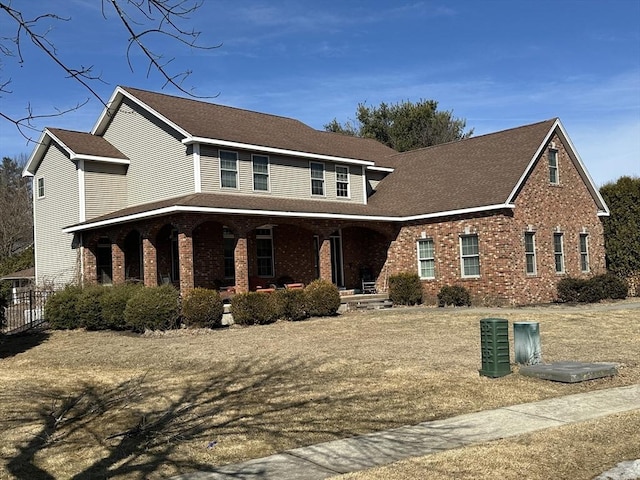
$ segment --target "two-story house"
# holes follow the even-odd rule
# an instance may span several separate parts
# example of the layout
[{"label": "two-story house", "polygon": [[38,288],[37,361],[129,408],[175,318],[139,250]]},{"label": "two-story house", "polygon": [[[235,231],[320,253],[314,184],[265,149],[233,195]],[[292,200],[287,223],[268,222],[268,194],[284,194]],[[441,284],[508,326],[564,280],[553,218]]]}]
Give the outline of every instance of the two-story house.
[{"label": "two-story house", "polygon": [[182,289],[234,285],[239,292],[289,281],[306,283],[321,277],[347,289],[360,289],[363,276],[372,275],[379,289],[386,289],[389,276],[401,272],[418,272],[428,298],[434,297],[443,285],[462,284],[479,300],[515,304],[551,301],[555,296],[556,282],[565,275],[582,276],[605,271],[602,217],[609,211],[560,122],[556,119],[401,154],[375,141],[316,130],[296,120],[126,87],[118,87],[90,133],[46,128],[24,171],[33,177],[36,271],[37,283],[119,283],[132,278],[150,285],[170,282]]}]

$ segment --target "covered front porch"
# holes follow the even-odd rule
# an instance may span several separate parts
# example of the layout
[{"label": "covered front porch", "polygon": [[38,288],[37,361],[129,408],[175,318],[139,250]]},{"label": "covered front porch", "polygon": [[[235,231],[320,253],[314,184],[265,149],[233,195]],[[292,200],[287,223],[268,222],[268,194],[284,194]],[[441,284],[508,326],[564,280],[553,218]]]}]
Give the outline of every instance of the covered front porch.
[{"label": "covered front porch", "polygon": [[198,287],[217,289],[231,288],[238,293],[293,283],[307,284],[317,278],[330,281],[341,289],[362,292],[363,282],[375,282],[376,291],[385,291],[387,280],[384,267],[389,246],[398,234],[396,225],[382,222],[281,217],[200,214],[185,213],[144,219],[87,230],[81,233],[83,282],[88,283],[118,284],[127,281],[139,281],[148,286],[171,283],[182,292]]}]

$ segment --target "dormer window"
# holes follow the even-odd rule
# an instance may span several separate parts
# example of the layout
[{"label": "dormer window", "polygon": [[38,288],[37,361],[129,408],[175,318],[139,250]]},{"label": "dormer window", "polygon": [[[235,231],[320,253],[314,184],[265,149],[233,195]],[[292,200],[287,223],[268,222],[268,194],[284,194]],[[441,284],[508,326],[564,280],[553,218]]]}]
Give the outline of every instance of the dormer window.
[{"label": "dormer window", "polygon": [[558,168],[558,150],[554,149],[550,149],[548,152],[549,177],[550,184],[555,185],[559,185]]}]

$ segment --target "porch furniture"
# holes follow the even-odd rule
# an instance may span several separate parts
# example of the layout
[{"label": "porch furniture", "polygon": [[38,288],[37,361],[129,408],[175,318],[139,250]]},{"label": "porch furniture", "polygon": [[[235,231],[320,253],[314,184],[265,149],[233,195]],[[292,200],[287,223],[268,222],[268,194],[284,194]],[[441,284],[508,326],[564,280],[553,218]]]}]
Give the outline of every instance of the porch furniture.
[{"label": "porch furniture", "polygon": [[286,284],[285,285],[285,289],[304,289],[304,283],[288,283]]},{"label": "porch furniture", "polygon": [[372,274],[369,268],[365,267],[360,269],[362,292],[364,294],[377,294],[376,282],[376,278]]}]

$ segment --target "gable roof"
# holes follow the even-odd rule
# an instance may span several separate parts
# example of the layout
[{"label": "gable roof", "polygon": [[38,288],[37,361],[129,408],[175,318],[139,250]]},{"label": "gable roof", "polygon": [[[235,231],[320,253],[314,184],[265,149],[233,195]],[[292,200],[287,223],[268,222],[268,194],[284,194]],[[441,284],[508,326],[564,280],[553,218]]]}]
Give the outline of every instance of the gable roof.
[{"label": "gable roof", "polygon": [[367,165],[398,152],[375,140],[353,137],[336,133],[316,130],[298,120],[210,103],[198,100],[174,96],[127,87],[117,87],[109,103],[109,108],[105,109],[92,131],[96,135],[103,134],[108,125],[112,114],[125,98],[134,102],[157,118],[173,128],[185,137],[183,143],[200,143],[230,146],[255,150],[273,151],[284,154],[297,155],[304,153],[314,156],[323,156],[328,159],[353,160]]},{"label": "gable roof", "polygon": [[560,135],[573,162],[595,201],[601,215],[608,215],[608,209],[571,143],[559,120],[555,118],[541,122],[480,136],[403,153],[388,157],[384,163],[394,168],[394,172],[379,183],[375,193],[368,201],[372,207],[387,206],[389,215],[408,217],[421,216],[443,212],[471,211],[490,208],[511,208],[519,190],[530,173],[543,148],[547,145],[554,133]]},{"label": "gable roof", "polygon": [[37,145],[27,163],[22,175],[34,175],[47,149],[52,141],[56,142],[69,156],[71,160],[87,160],[100,161],[112,163],[129,164],[129,160],[126,156],[110,143],[102,137],[93,135],[89,133],[48,127],[43,132],[39,140]]}]

